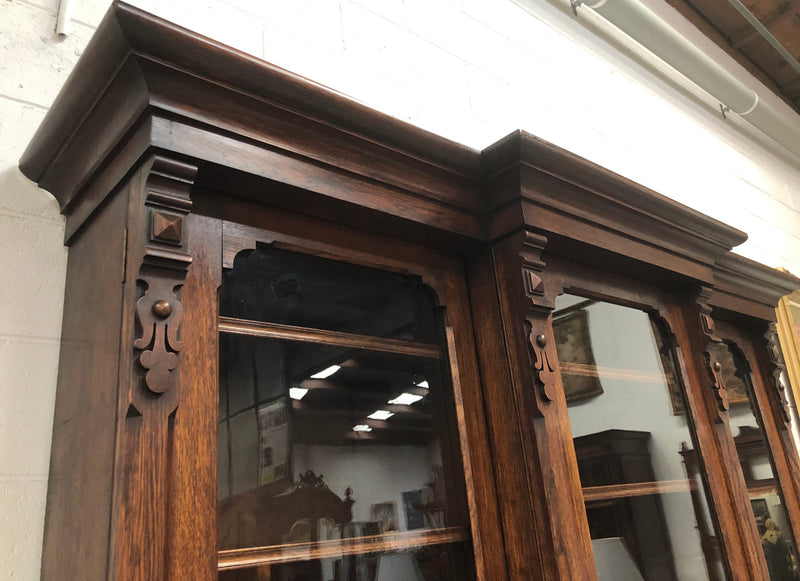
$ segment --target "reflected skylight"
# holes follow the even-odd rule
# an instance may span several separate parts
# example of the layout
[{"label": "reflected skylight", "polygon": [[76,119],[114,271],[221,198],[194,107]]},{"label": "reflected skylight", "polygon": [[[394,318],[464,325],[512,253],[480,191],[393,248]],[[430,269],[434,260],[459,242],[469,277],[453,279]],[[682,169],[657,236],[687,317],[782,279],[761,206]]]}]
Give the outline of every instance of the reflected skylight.
[{"label": "reflected skylight", "polygon": [[401,405],[410,405],[422,399],[422,396],[408,393],[402,393],[401,395],[387,402],[388,404]]},{"label": "reflected skylight", "polygon": [[290,387],[289,394],[291,398],[297,400],[301,400],[307,393],[309,389],[297,387]]},{"label": "reflected skylight", "polygon": [[377,420],[385,420],[393,416],[395,413],[384,410],[377,410],[371,414],[367,416],[367,418]]},{"label": "reflected skylight", "polygon": [[342,368],[338,365],[333,365],[321,371],[310,376],[310,378],[315,379],[324,379],[330,377]]}]

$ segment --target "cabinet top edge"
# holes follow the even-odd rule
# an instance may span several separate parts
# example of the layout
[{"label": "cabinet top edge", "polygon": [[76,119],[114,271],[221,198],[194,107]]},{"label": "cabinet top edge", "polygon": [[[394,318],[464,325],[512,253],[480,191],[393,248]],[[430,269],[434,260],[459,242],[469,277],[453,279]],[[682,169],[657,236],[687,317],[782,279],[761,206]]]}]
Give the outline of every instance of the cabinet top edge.
[{"label": "cabinet top edge", "polygon": [[[437,196],[435,188],[444,188],[442,208],[448,212],[448,205],[474,216],[477,225],[514,199],[530,197],[524,190],[523,174],[547,177],[542,195],[560,204],[569,197],[574,209],[544,203],[543,208],[558,210],[568,223],[586,221],[581,204],[598,210],[608,232],[656,247],[662,240],[678,256],[705,266],[719,263],[718,276],[734,286],[749,286],[746,281],[767,280],[776,293],[796,284],[766,270],[746,267],[747,275],[734,275],[726,255],[747,238],[746,234],[577,155],[518,129],[481,152],[377,111],[323,85],[232,48],[117,0],[112,4],[96,32],[22,156],[19,167],[28,178],[53,191],[66,214],[77,194],[143,119],[158,115],[182,117],[189,122],[194,104],[186,78],[199,79],[219,89],[221,95],[244,95],[287,112],[292,119],[312,121],[331,135],[359,141],[376,159],[407,162],[407,168],[425,168],[407,190],[413,196]],[[108,102],[123,94],[131,95],[112,129],[102,123],[111,108]],[[232,135],[225,123],[227,112],[221,111],[219,127],[213,124],[204,129]],[[657,225],[659,234],[651,233],[644,240],[637,225]],[[509,218],[508,227],[540,227],[514,218]],[[430,195],[422,186],[427,175],[437,178]],[[163,76],[156,78],[156,70],[180,72],[166,82]],[[70,176],[69,186],[61,186],[61,174]],[[108,150],[96,154],[96,142],[101,142]],[[690,277],[678,263],[671,270]],[[336,151],[332,150],[330,166],[337,167]],[[496,197],[499,185],[510,197]],[[91,140],[92,132],[102,132],[101,139]],[[249,136],[235,134],[232,138],[245,141]],[[91,154],[93,162],[77,164]]]},{"label": "cabinet top edge", "polygon": [[[117,73],[131,57],[139,61],[154,61],[201,78],[236,92],[245,93],[333,127],[344,133],[352,134],[424,162],[473,179],[477,178],[479,151],[374,110],[335,90],[120,1],[116,0],[112,4],[20,159],[20,168],[29,179],[39,182],[58,153],[65,148],[103,96]],[[155,101],[149,86],[151,106]]]}]

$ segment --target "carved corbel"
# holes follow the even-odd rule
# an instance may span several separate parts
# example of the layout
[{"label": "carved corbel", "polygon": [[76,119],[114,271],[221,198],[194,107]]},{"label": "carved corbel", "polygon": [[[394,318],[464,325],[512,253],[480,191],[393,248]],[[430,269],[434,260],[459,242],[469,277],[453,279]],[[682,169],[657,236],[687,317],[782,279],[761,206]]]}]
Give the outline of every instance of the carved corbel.
[{"label": "carved corbel", "polygon": [[717,406],[718,418],[722,420],[722,414],[729,410],[730,405],[722,374],[722,366],[716,354],[716,348],[725,348],[722,340],[716,335],[715,324],[709,302],[713,291],[712,287],[702,286],[696,302],[698,306],[701,326],[705,338],[704,353],[706,368]]},{"label": "carved corbel", "polygon": [[133,342],[140,366],[146,370],[143,383],[149,398],[167,393],[174,384],[181,350],[180,329],[183,312],[180,295],[191,260],[187,250],[185,219],[192,207],[190,192],[197,170],[195,166],[156,155],[146,181],[145,213],[146,230],[144,250],[136,284],[144,290],[136,304],[136,318],[139,336]]},{"label": "carved corbel", "polygon": [[551,315],[555,305],[553,297],[547,291],[542,277],[545,265],[541,257],[547,243],[546,237],[526,231],[521,252],[523,282],[526,299],[526,320],[528,331],[528,348],[534,385],[542,404],[555,400],[556,379],[555,364],[556,357],[555,346],[550,321]]},{"label": "carved corbel", "polygon": [[777,396],[782,418],[785,424],[790,424],[789,404],[783,379],[785,376],[785,362],[778,338],[777,327],[776,323],[770,323],[764,337],[767,343],[767,350],[772,368],[770,373],[772,386],[775,389]]}]

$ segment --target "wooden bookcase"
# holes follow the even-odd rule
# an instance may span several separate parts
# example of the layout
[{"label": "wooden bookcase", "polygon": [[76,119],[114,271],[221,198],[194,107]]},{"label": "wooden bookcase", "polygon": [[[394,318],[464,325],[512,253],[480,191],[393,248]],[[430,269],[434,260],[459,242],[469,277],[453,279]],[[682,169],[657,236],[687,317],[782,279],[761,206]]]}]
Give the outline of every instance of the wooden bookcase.
[{"label": "wooden bookcase", "polygon": [[[735,335],[749,361],[756,406],[786,510],[789,538],[800,532],[800,462],[789,430],[786,388],[776,379],[783,365],[774,337],[775,307],[780,297],[800,287],[800,280],[732,254],[747,235],[524,132],[515,132],[481,152],[461,146],[366,108],[320,86],[121,3],[115,2],[22,158],[22,172],[57,198],[67,219],[69,257],[42,571],[42,579],[174,579],[213,580],[223,571],[252,568],[250,579],[270,579],[270,564],[356,554],[393,554],[454,543],[466,548],[467,576],[486,581],[578,580],[597,578],[580,474],[584,444],[574,444],[552,328],[554,301],[564,291],[649,312],[664,329],[682,386],[698,474],[722,556],[724,574],[732,579],[767,579],[767,568],[729,420],[729,399],[712,346]],[[446,365],[441,422],[450,435],[441,453],[452,467],[450,490],[464,489],[453,521],[436,528],[369,535],[218,553],[218,441],[220,332],[335,344],[343,348],[386,348],[386,337],[354,338],[277,322],[220,318],[219,291],[238,254],[270,247],[408,277],[428,288],[440,323],[435,352]],[[391,347],[431,357],[431,348],[401,339]]]}]

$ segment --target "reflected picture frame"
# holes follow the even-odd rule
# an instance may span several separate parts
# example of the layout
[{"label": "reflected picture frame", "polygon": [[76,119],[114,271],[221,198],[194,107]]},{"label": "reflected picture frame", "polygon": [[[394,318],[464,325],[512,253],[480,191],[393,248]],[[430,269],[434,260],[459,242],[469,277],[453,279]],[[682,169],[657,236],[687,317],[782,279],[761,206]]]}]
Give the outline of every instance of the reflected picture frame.
[{"label": "reflected picture frame", "polygon": [[777,332],[786,370],[786,374],[795,403],[800,401],[800,289],[791,294],[781,298],[776,309],[777,319]]},{"label": "reflected picture frame", "polygon": [[584,309],[579,309],[553,319],[553,332],[560,365],[562,382],[566,400],[568,404],[598,396],[604,392],[598,374],[589,329],[589,312]]}]

